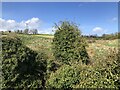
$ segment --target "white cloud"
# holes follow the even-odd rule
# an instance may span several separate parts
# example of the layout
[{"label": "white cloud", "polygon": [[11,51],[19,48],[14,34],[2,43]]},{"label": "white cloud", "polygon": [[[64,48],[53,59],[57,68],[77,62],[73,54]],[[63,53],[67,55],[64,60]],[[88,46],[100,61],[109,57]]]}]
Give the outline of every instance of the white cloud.
[{"label": "white cloud", "polygon": [[95,29],[94,27],[92,31],[96,33],[100,33],[104,31],[104,29],[100,27],[95,27]]},{"label": "white cloud", "polygon": [[4,31],[12,29],[14,29],[15,25],[16,27],[16,22],[13,20],[5,20],[0,18],[0,31]]},{"label": "white cloud", "polygon": [[28,24],[28,28],[31,29],[39,29],[42,23],[42,21],[38,18],[33,17],[33,18],[30,19],[25,21],[24,20],[20,22],[16,22],[15,20],[7,20],[0,18],[0,31],[5,31],[10,30],[14,31],[15,30],[20,29],[24,30],[26,27],[26,22]]},{"label": "white cloud", "polygon": [[40,28],[40,27],[42,23],[39,18],[33,18],[24,22],[27,23],[30,30],[31,29],[36,28]]},{"label": "white cloud", "polygon": [[20,29],[18,30],[25,30],[23,29],[27,28],[27,25],[29,29],[37,29],[38,31],[38,33],[45,34],[53,34],[54,32],[53,33],[54,28],[51,27],[45,28],[42,27],[43,23],[39,18],[37,18],[33,17],[33,18],[26,20],[27,21],[24,20],[20,22],[16,22],[15,20],[7,20],[0,18],[0,31],[4,31],[11,30],[12,31]]},{"label": "white cloud", "polygon": [[93,28],[91,33],[94,35],[95,34],[102,36],[101,35],[108,32],[108,29],[100,27],[96,26],[98,27],[95,27]]}]

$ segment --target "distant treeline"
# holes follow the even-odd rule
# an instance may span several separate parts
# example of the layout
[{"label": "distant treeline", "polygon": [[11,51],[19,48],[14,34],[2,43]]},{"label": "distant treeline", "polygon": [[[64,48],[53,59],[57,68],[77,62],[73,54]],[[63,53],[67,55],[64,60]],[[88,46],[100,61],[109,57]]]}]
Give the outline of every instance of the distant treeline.
[{"label": "distant treeline", "polygon": [[29,30],[30,29],[26,29],[24,30],[20,30],[10,31],[12,30],[5,31],[1,31],[2,35],[5,35],[9,33],[14,32],[18,34],[38,34],[38,30],[37,29],[33,29]]},{"label": "distant treeline", "polygon": [[120,39],[120,31],[119,33],[109,34],[103,34],[102,36],[94,35],[83,35],[83,37],[84,37],[91,40],[92,39],[100,39],[107,40]]},{"label": "distant treeline", "polygon": [[[118,33],[116,33],[112,34],[114,33],[110,34],[104,34],[101,36],[96,35],[98,34],[94,35],[81,35],[84,37],[89,40],[93,39],[91,40],[95,39],[99,40],[100,39],[107,40],[120,39],[120,32]],[[34,29],[30,30],[26,29],[24,30],[18,30],[14,31],[15,33],[20,34],[39,34],[37,29]],[[12,32],[13,31],[10,30],[6,31],[0,31],[2,35],[5,35]],[[47,34],[50,35],[52,34]],[[46,35],[46,34],[45,33],[45,35]]]}]

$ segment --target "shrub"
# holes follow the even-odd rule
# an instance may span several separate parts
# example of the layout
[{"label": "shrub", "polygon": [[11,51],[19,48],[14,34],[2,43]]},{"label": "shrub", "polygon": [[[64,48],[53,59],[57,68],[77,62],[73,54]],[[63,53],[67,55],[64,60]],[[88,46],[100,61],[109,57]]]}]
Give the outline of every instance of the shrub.
[{"label": "shrub", "polygon": [[84,67],[82,66],[79,68],[80,72],[80,83],[74,87],[79,88],[120,88],[119,80],[120,76],[120,69],[118,61],[119,60],[118,57],[119,54],[116,52],[111,50],[107,53],[103,55],[105,56],[101,57],[101,55],[97,56],[99,55],[95,54],[97,55],[93,58],[96,60],[94,66],[90,66],[88,65]]},{"label": "shrub", "polygon": [[2,38],[2,58],[3,56],[2,65],[2,77],[3,75],[2,86],[4,88],[43,88],[44,86],[45,80],[44,80],[46,72],[46,57],[43,53],[39,53],[39,54],[34,51],[31,50],[22,44],[22,42],[19,38],[15,38],[6,37]]},{"label": "shrub", "polygon": [[78,82],[79,84],[79,78],[80,80],[79,74],[80,74],[78,69],[75,67],[74,66],[72,67],[68,65],[64,65],[60,67],[55,73],[51,73],[50,77],[47,81],[47,88],[58,88],[62,89],[73,88],[73,86],[77,84]]},{"label": "shrub", "polygon": [[114,50],[114,51],[111,50],[107,53],[103,55],[105,56],[101,57],[101,55],[97,55],[93,58],[97,61],[95,61],[95,65],[88,65],[72,64],[71,66],[67,65],[62,65],[56,72],[52,73],[47,81],[47,87],[50,88],[58,88],[62,89],[75,88],[114,88],[119,89],[120,87],[120,70],[119,57],[120,57],[119,53]]},{"label": "shrub", "polygon": [[47,68],[48,72],[52,72],[51,71],[55,72],[61,65],[57,63],[53,60],[48,60],[47,63]]},{"label": "shrub", "polygon": [[85,49],[86,44],[82,37],[81,36],[80,30],[79,30],[77,25],[73,23],[71,23],[67,21],[64,21],[59,24],[61,25],[56,25],[56,31],[54,35],[53,44],[53,52],[56,59],[60,60],[65,63],[67,64],[71,64],[69,62],[72,60],[79,61],[81,59],[83,63],[87,64],[88,63],[88,59],[89,59],[88,55],[86,51],[86,47]]}]

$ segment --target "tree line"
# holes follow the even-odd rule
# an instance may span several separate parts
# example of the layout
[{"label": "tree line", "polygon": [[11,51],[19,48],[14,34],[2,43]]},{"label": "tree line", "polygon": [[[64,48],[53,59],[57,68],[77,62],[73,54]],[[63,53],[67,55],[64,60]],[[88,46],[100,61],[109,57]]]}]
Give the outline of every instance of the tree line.
[{"label": "tree line", "polygon": [[[14,32],[18,34],[38,34],[38,30],[37,29],[33,29],[29,30],[30,29],[20,30],[19,29],[14,31],[13,32]],[[1,34],[4,35],[8,33],[10,33],[13,31],[10,30],[6,31],[1,31]]]},{"label": "tree line", "polygon": [[[100,36],[96,35],[98,34],[92,35],[80,35],[83,37],[89,40],[96,39],[110,40],[116,39],[120,39],[120,32],[115,32],[117,33],[107,34],[103,34]],[[14,32],[18,34],[39,34],[37,29],[33,29],[29,30],[30,29],[20,30],[19,29],[14,31]],[[8,33],[11,33],[13,31],[9,30],[7,31],[1,31],[1,34],[4,35]]]},{"label": "tree line", "polygon": [[100,39],[107,40],[120,39],[120,32],[115,32],[117,33],[107,34],[103,34],[100,36],[96,35],[98,34],[94,35],[84,35],[82,36],[88,39]]}]

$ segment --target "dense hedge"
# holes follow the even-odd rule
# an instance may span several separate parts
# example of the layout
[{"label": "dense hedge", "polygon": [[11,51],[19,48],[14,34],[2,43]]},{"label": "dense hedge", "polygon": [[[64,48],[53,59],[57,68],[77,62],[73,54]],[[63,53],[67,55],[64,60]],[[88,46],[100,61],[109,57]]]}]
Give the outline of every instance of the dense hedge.
[{"label": "dense hedge", "polygon": [[114,88],[119,89],[120,87],[120,63],[118,63],[120,59],[117,57],[120,57],[120,56],[117,52],[113,51],[109,51],[111,52],[106,54],[102,57],[97,55],[93,58],[97,61],[94,61],[94,64],[96,65],[84,65],[76,64],[72,64],[72,66],[66,65],[61,66],[56,72],[52,73],[47,81],[47,87],[52,88],[59,88],[63,89],[74,88]]},{"label": "dense hedge", "polygon": [[89,58],[85,47],[85,45],[86,47],[85,42],[81,36],[80,30],[79,29],[77,25],[68,21],[64,21],[60,22],[60,24],[56,25],[56,31],[54,35],[53,43],[53,47],[54,55],[57,61],[58,60],[59,60],[67,64],[71,64],[70,63],[71,60],[73,64],[74,60],[75,62],[81,60],[83,63],[88,64]]},{"label": "dense hedge", "polygon": [[39,53],[39,54],[34,51],[31,50],[27,47],[23,45],[21,40],[17,38],[11,38],[3,37],[2,40],[2,54],[3,58],[2,63],[2,77],[3,75],[2,86],[4,88],[36,88],[44,88],[45,84],[46,65],[47,65],[46,61],[47,57],[43,54],[45,53]]},{"label": "dense hedge", "polygon": [[80,82],[76,87],[77,88],[118,88],[116,89],[120,88],[120,66],[118,62],[120,59],[117,57],[120,57],[119,53],[115,51],[109,50],[111,51],[107,51],[109,52],[103,55],[105,56],[100,57],[102,56],[96,54],[94,58],[94,65],[92,66],[86,66],[85,68],[81,68],[82,73],[81,71],[80,76],[81,77]]},{"label": "dense hedge", "polygon": [[80,72],[78,69],[79,68],[73,67],[75,66],[64,65],[59,68],[61,69],[59,69],[54,73],[51,74],[49,79],[47,81],[47,88],[58,88],[62,89],[73,88],[74,86],[74,85],[78,84],[80,79],[80,74],[79,76]]}]

